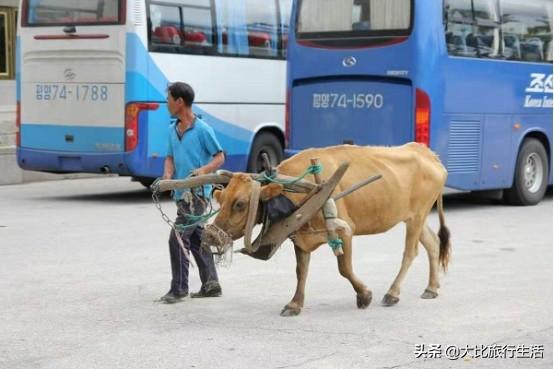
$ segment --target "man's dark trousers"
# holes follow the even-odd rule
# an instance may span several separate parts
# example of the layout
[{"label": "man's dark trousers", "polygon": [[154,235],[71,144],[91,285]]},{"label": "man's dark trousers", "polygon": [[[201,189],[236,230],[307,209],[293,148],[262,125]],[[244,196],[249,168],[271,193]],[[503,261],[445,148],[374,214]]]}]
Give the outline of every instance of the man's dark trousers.
[{"label": "man's dark trousers", "polygon": [[[218,278],[214,262],[212,253],[201,247],[201,238],[203,230],[203,226],[197,225],[178,230],[184,245],[192,253],[199,271],[202,286],[209,282],[217,282]],[[169,241],[169,247],[172,272],[171,291],[182,294],[188,292],[189,261],[185,255],[176,237],[175,232],[171,230]],[[206,206],[206,200],[199,197],[192,197],[192,200],[182,200],[177,202],[178,210],[175,225],[186,225],[191,223],[186,214],[200,215],[204,213]]]}]

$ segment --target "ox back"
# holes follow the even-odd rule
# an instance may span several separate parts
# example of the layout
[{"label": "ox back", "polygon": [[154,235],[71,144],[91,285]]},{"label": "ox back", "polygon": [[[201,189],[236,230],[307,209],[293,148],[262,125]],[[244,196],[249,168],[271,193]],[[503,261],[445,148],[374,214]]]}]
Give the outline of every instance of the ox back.
[{"label": "ox back", "polygon": [[[335,194],[345,190],[375,174],[382,174],[382,179],[347,196],[337,203],[339,217],[354,225],[353,230],[355,235],[370,234],[385,232],[398,223],[418,215],[422,205],[430,210],[442,193],[447,177],[447,172],[436,154],[422,144],[410,143],[397,147],[380,147],[345,145],[304,150],[281,163],[278,172],[291,176],[300,176],[310,164],[310,159],[319,158],[323,167],[322,179],[326,180],[344,160],[350,162],[350,167],[335,190]],[[295,202],[299,201],[303,195],[287,194]]]}]

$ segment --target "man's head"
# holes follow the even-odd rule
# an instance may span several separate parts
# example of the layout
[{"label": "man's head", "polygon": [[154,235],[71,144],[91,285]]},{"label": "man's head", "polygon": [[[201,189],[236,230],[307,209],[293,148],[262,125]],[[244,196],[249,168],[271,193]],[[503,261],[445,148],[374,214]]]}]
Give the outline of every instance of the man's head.
[{"label": "man's head", "polygon": [[167,90],[167,105],[169,112],[172,116],[177,116],[185,112],[190,111],[195,97],[194,91],[191,86],[183,82],[177,82],[170,84]]}]

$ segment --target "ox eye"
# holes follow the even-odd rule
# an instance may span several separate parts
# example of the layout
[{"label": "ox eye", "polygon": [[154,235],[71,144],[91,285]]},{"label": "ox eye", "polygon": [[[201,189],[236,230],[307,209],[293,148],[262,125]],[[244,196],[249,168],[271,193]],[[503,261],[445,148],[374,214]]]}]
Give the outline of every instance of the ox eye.
[{"label": "ox eye", "polygon": [[239,200],[235,202],[233,208],[237,211],[241,211],[245,210],[246,206],[246,202],[241,200]]}]

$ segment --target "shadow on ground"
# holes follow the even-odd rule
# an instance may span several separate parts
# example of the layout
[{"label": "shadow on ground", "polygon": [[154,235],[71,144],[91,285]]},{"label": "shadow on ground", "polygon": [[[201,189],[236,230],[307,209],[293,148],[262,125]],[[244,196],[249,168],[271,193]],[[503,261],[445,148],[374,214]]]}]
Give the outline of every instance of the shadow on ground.
[{"label": "shadow on ground", "polygon": [[[147,189],[138,189],[131,191],[122,191],[110,193],[85,194],[69,195],[65,196],[61,195],[57,196],[37,197],[36,200],[40,200],[49,201],[53,200],[57,201],[74,202],[95,202],[102,203],[106,202],[113,203],[145,203],[152,202],[152,193]],[[164,194],[159,198],[162,200],[169,200],[170,198],[169,194]]]}]

